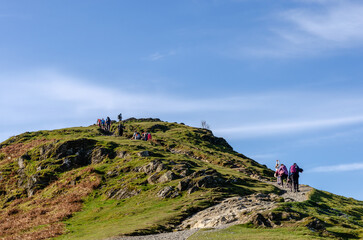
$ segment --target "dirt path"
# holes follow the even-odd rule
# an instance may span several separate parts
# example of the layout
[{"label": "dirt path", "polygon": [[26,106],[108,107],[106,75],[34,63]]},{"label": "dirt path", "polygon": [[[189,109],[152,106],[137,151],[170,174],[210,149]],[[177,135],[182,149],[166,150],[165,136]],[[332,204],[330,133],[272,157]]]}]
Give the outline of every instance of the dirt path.
[{"label": "dirt path", "polygon": [[275,208],[283,196],[285,202],[292,202],[294,201],[299,202],[307,200],[308,196],[308,192],[312,190],[311,186],[304,185],[300,185],[300,192],[293,193],[288,188],[283,188],[276,183],[270,182],[265,182],[275,186],[285,191],[282,195],[270,194],[264,194],[260,193],[242,197],[234,197],[226,199],[220,203],[197,213],[184,221],[177,229],[182,230],[174,232],[143,236],[123,237],[117,237],[106,239],[110,240],[185,240],[201,228],[225,228],[235,224],[244,223],[250,221],[251,216],[248,212],[258,213]]}]

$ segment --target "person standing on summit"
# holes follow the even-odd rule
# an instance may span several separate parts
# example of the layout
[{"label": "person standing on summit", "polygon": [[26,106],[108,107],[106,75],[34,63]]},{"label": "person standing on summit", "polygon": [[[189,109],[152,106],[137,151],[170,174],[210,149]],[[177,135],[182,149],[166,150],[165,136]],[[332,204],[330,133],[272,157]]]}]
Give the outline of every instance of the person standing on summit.
[{"label": "person standing on summit", "polygon": [[108,116],[106,119],[106,130],[109,131],[110,131],[111,120]]}]

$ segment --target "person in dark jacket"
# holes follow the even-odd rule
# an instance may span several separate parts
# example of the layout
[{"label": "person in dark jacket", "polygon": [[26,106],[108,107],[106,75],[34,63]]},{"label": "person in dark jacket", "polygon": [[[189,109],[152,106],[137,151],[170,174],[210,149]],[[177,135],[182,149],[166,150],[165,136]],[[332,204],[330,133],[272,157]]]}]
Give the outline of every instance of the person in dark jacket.
[{"label": "person in dark jacket", "polygon": [[295,162],[290,168],[289,171],[289,175],[292,181],[294,192],[300,192],[299,189],[299,173],[304,171],[303,170],[303,169],[299,167]]}]

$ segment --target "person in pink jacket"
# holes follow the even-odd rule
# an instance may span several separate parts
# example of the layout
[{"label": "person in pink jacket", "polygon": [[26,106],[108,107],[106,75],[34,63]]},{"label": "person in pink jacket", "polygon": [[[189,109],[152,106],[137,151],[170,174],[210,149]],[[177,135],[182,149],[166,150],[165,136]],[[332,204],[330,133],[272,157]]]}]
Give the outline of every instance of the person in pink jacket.
[{"label": "person in pink jacket", "polygon": [[288,175],[288,171],[285,165],[283,164],[281,164],[278,170],[278,176],[280,176],[281,181],[281,185],[283,188],[283,181],[286,180],[287,180]]}]

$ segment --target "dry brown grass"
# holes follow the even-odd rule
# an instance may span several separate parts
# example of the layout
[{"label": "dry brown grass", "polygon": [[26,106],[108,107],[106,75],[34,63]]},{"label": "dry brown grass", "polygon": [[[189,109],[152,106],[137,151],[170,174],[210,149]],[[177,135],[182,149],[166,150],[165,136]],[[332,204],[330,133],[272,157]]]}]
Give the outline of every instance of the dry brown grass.
[{"label": "dry brown grass", "polygon": [[31,149],[40,145],[46,143],[54,141],[55,140],[44,139],[40,139],[38,140],[34,140],[30,142],[26,143],[18,143],[5,146],[0,149],[0,153],[1,153],[5,154],[5,158],[1,161],[0,160],[0,165],[4,165],[21,156]]},{"label": "dry brown grass", "polygon": [[[41,198],[41,191],[32,198],[23,199],[12,202],[7,211],[0,211],[0,239],[8,240],[23,239],[29,239],[33,240],[50,238],[60,235],[64,233],[64,225],[60,222],[72,216],[73,213],[81,210],[84,196],[85,197],[100,185],[100,179],[91,166],[75,174],[71,174],[65,179],[53,183],[48,187],[57,189],[62,191],[55,191],[54,195],[48,198]],[[75,183],[74,179],[80,179]]]}]

